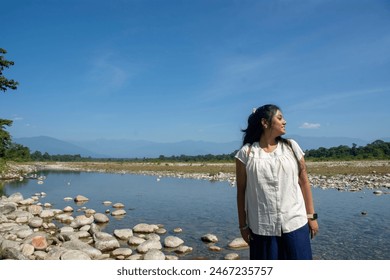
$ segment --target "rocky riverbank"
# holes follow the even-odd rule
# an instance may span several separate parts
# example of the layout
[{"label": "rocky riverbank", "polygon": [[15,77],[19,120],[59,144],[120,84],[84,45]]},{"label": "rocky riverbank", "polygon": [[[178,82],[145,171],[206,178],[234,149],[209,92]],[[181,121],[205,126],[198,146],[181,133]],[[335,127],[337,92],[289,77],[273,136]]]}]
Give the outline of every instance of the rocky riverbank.
[{"label": "rocky riverbank", "polygon": [[[7,174],[0,174],[0,179],[15,180],[22,178],[29,174],[44,170],[62,170],[86,172],[96,172],[126,174],[139,174],[150,175],[160,177],[166,177],[189,178],[216,181],[228,181],[231,186],[235,186],[235,167],[233,163],[216,164],[210,163],[119,163],[90,162],[71,163],[62,162],[58,163],[11,164],[10,163]],[[333,188],[342,191],[358,191],[364,188],[373,189],[384,189],[385,194],[390,187],[390,161],[350,161],[344,162],[307,162],[307,167],[309,179],[313,187],[328,188]]]},{"label": "rocky riverbank", "polygon": [[[53,209],[50,203],[40,204],[41,198],[45,197],[45,193],[37,193],[28,198],[24,198],[19,192],[8,197],[2,196],[0,200],[0,259],[54,260],[82,259],[95,260],[118,259],[122,260],[147,259],[164,260],[187,258],[203,258],[197,252],[193,252],[193,248],[185,244],[185,240],[180,237],[180,228],[166,229],[163,224],[137,224],[129,228],[116,229],[111,233],[104,232],[105,225],[110,222],[111,217],[127,215],[124,204],[105,201],[104,204],[112,208],[104,213],[97,213],[92,209],[88,209],[82,205],[89,199],[81,196],[63,198],[69,201],[69,205],[63,209]],[[15,180],[26,177],[43,170],[64,170],[86,172],[109,172],[121,174],[130,173],[152,175],[158,178],[165,176],[210,180],[227,181],[235,187],[234,164],[162,164],[156,164],[54,163],[42,164],[20,164],[10,165],[8,174],[3,174],[2,179]],[[309,179],[314,187],[327,188],[334,188],[340,191],[356,191],[369,188],[377,195],[388,194],[390,189],[390,173],[388,160],[380,162],[344,162],[308,163]],[[228,244],[220,244],[216,235],[210,233],[197,238],[210,250],[220,252],[220,259],[237,259],[240,255],[233,253],[225,254],[222,248],[245,248],[248,246],[239,236]],[[310,174],[310,170],[320,170]]]},{"label": "rocky riverbank", "polygon": [[[42,204],[38,202],[46,193],[38,193],[31,197],[25,198],[19,193],[15,193],[7,197],[3,196],[0,200],[0,259],[35,260],[107,260],[111,259],[126,260],[177,260],[193,251],[192,247],[185,245],[185,241],[178,236],[183,229],[177,228],[173,229],[174,235],[169,235],[162,224],[147,224],[143,223],[135,225],[131,228],[115,229],[112,235],[103,231],[104,225],[110,222],[110,216],[126,215],[125,206],[121,203],[112,204],[109,200],[103,203],[107,206],[111,205],[114,211],[105,213],[97,213],[92,209],[87,209],[81,205],[89,199],[80,195],[73,198],[63,198],[67,200],[73,200],[80,208],[75,210],[70,206],[60,209],[52,209],[49,203]],[[210,233],[199,237],[199,241],[213,251],[222,251],[218,244],[218,237]],[[232,249],[246,248],[247,244],[239,237],[230,242],[227,246]],[[239,255],[235,253],[225,254],[224,259],[238,259]]]}]

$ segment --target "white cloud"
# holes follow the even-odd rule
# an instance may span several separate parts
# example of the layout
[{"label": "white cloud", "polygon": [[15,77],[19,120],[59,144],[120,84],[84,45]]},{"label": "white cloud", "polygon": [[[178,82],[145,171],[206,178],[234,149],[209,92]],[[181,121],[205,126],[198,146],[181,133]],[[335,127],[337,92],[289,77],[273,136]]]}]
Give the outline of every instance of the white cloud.
[{"label": "white cloud", "polygon": [[305,129],[316,129],[320,128],[321,125],[318,123],[310,123],[307,122],[303,123],[300,127],[300,128]]},{"label": "white cloud", "polygon": [[90,70],[86,74],[87,80],[95,86],[93,92],[99,94],[112,93],[112,90],[123,88],[130,79],[132,75],[132,70],[125,67],[121,61],[118,54],[108,51],[103,55],[100,54],[92,57]]}]

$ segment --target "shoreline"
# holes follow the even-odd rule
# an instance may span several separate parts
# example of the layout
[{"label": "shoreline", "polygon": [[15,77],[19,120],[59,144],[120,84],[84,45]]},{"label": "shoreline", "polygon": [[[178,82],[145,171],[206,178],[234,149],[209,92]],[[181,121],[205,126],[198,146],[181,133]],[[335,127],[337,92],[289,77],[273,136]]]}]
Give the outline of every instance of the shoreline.
[{"label": "shoreline", "polygon": [[[172,162],[150,163],[120,162],[35,162],[33,163],[8,163],[9,172],[0,175],[0,180],[4,181],[17,180],[22,178],[26,178],[27,174],[36,173],[42,171],[67,171],[108,173],[145,175],[161,177],[168,177],[217,181],[227,181],[231,186],[235,186],[235,163],[184,163]],[[313,187],[319,187],[324,189],[335,188],[339,190],[359,191],[364,188],[373,189],[384,189],[390,190],[390,161],[382,160],[376,161],[342,161],[306,162],[310,182]]]}]

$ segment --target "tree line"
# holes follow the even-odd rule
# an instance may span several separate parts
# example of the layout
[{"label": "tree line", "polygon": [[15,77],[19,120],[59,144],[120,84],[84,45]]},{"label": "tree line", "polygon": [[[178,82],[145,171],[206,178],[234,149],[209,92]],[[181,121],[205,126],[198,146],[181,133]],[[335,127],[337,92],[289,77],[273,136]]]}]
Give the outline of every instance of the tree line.
[{"label": "tree line", "polygon": [[354,142],[351,147],[345,145],[341,145],[337,147],[328,148],[328,149],[321,147],[317,149],[313,149],[305,151],[305,158],[309,159],[318,160],[377,160],[383,160],[390,159],[390,142],[386,142],[382,140],[377,140],[365,146],[358,146]]},{"label": "tree line", "polygon": [[[27,162],[31,161],[38,162],[43,161],[48,162],[52,161],[67,162],[84,162],[88,161],[121,162],[233,162],[236,151],[229,154],[213,155],[213,154],[190,156],[191,155],[167,156],[161,155],[156,158],[100,158],[84,157],[79,154],[72,155],[66,154],[51,155],[46,152],[35,151],[31,153],[28,147],[17,144],[11,142],[0,150],[0,159],[5,160],[23,162]],[[358,146],[353,143],[351,147],[345,145],[341,145],[337,147],[326,148],[322,147],[315,149],[305,150],[305,156],[306,160],[311,160],[315,161],[322,160],[390,160],[390,142],[386,142],[381,140],[377,140],[365,146]],[[4,143],[4,139],[1,138],[2,130],[0,125],[0,143]],[[9,137],[7,141],[11,141]]]}]

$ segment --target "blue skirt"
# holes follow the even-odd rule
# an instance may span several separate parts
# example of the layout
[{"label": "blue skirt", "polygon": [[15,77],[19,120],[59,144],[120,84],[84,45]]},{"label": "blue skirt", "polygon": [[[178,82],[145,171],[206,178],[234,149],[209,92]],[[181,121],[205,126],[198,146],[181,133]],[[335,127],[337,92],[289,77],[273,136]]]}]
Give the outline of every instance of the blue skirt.
[{"label": "blue skirt", "polygon": [[308,223],[306,225],[294,231],[288,233],[284,233],[280,236],[266,236],[251,234],[250,247],[250,259],[253,260],[312,260],[312,253]]}]

